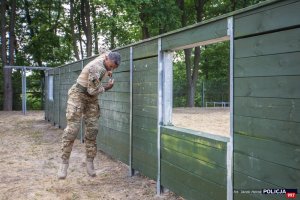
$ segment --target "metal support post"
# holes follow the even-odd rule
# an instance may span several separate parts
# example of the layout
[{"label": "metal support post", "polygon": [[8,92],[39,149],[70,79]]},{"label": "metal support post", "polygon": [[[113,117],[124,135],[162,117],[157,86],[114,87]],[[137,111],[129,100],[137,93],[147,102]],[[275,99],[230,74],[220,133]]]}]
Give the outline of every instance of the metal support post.
[{"label": "metal support post", "polygon": [[130,50],[130,116],[129,121],[130,119],[129,126],[129,175],[132,176],[134,175],[134,170],[132,166],[132,126],[133,108],[133,48],[131,45]]}]

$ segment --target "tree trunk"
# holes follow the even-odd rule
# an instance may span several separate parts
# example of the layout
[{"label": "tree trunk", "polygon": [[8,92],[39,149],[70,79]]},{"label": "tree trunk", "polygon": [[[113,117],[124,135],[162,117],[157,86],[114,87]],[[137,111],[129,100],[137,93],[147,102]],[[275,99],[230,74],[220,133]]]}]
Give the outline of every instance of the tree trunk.
[{"label": "tree trunk", "polygon": [[[116,46],[115,41],[116,31],[116,27],[114,22],[112,26],[111,25],[111,29],[110,33],[111,31],[110,38],[110,49],[114,49]],[[114,18],[116,16],[116,12],[114,9],[112,12],[112,17]]]},{"label": "tree trunk", "polygon": [[[11,80],[12,69],[5,69],[3,70],[4,82],[4,93],[3,110],[12,111],[13,99],[12,78]],[[10,19],[9,30],[9,65],[14,65],[14,58],[15,40],[15,36],[14,29],[15,25],[16,5],[16,1],[12,0],[11,3]],[[7,2],[3,0],[1,8],[2,22],[1,24],[4,26],[6,25],[5,15]],[[5,39],[6,30],[5,30],[1,32],[3,35],[2,39],[4,39],[2,45],[5,47],[2,50],[2,54],[7,54],[6,47],[6,37]],[[6,64],[7,60],[6,55],[2,56],[6,58],[5,59],[3,63]]]},{"label": "tree trunk", "polygon": [[142,35],[142,39],[146,39],[151,37],[150,36],[149,30],[146,23],[147,18],[147,14],[144,11],[146,8],[147,10],[146,5],[145,3],[142,3],[140,10],[140,14],[139,16],[142,24],[141,27]]},{"label": "tree trunk", "polygon": [[98,55],[99,53],[98,38],[98,28],[96,18],[97,20],[96,9],[94,3],[94,1],[91,1],[92,14],[93,22],[93,27],[94,43],[94,51],[95,55]]},{"label": "tree trunk", "polygon": [[[2,0],[1,3],[1,56],[3,71],[3,75],[5,79],[6,70],[7,71],[4,67],[7,63],[7,59],[6,54],[7,54],[6,43],[6,10],[7,4],[6,0]],[[3,91],[5,91],[5,82],[3,86]],[[3,109],[6,110],[5,103],[3,105]],[[4,99],[6,94],[4,92]]]},{"label": "tree trunk", "polygon": [[77,42],[77,38],[75,34],[74,16],[74,0],[70,0],[70,25],[72,41],[73,50],[75,55],[76,60],[80,60],[78,51]]},{"label": "tree trunk", "polygon": [[86,47],[87,57],[90,57],[92,54],[92,34],[91,30],[90,15],[90,9],[89,0],[81,0],[81,13],[82,27],[86,37]]}]

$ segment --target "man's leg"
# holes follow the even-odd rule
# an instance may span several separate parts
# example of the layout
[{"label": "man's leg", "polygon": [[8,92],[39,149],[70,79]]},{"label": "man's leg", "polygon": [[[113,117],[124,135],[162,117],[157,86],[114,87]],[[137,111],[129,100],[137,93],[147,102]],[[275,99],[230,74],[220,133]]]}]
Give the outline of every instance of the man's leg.
[{"label": "man's leg", "polygon": [[87,167],[87,171],[90,176],[96,176],[94,169],[93,161],[95,157],[97,152],[97,148],[96,139],[98,132],[98,122],[100,114],[100,109],[98,104],[98,100],[94,100],[96,101],[93,101],[87,105],[87,109],[85,111],[85,116],[84,114],[85,120],[85,135],[86,155]]},{"label": "man's leg", "polygon": [[77,135],[80,128],[80,123],[82,112],[80,101],[76,96],[71,94],[68,101],[66,112],[67,125],[64,131],[62,138],[62,149],[61,147],[62,152],[61,159],[62,159],[62,163],[58,174],[58,178],[60,179],[64,179],[67,175],[67,171],[69,163],[69,160],[73,145],[74,141],[75,140]]}]

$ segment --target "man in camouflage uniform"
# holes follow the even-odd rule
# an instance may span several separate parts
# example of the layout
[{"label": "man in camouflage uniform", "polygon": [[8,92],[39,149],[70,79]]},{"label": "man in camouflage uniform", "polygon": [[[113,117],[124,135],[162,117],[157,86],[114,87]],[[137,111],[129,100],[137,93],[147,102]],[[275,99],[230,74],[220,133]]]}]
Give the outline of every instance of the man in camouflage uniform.
[{"label": "man in camouflage uniform", "polygon": [[73,144],[78,134],[81,122],[81,116],[83,116],[85,123],[85,141],[86,151],[87,173],[92,177],[96,176],[94,169],[93,161],[96,154],[97,148],[96,139],[98,131],[98,120],[100,116],[100,108],[98,104],[98,95],[112,88],[114,83],[114,79],[109,79],[106,85],[102,85],[101,81],[107,76],[112,77],[112,70],[116,69],[120,63],[121,59],[120,54],[116,52],[110,52],[110,53],[99,56],[85,66],[79,76],[76,83],[69,89],[66,113],[67,125],[64,131],[62,139],[62,162],[58,174],[58,179],[65,179],[67,175],[67,171],[69,164],[69,160]]}]

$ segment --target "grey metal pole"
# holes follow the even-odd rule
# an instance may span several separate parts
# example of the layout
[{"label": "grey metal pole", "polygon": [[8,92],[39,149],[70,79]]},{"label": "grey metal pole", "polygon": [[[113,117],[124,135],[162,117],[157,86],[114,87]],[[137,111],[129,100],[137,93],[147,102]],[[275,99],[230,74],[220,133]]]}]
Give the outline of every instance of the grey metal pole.
[{"label": "grey metal pole", "polygon": [[157,190],[157,194],[160,195],[161,193],[161,173],[160,175],[161,167],[161,161],[160,163],[161,157],[161,134],[160,130],[162,122],[163,122],[162,109],[163,100],[162,98],[163,90],[162,86],[163,72],[163,66],[162,68],[163,62],[163,57],[161,49],[161,38],[158,38],[158,84],[157,82],[158,88],[157,86],[158,93],[157,106],[158,110],[157,115]]},{"label": "grey metal pole", "polygon": [[26,67],[22,68],[22,112],[25,116],[26,114]]},{"label": "grey metal pole", "polygon": [[[83,133],[83,116],[81,116],[80,132],[80,139],[81,143],[84,143],[83,136],[84,138]],[[81,60],[81,68],[82,70],[84,66],[83,65],[83,60]]]},{"label": "grey metal pole", "polygon": [[232,200],[233,198],[233,83],[234,53],[234,35],[233,26],[234,28],[233,21],[233,17],[229,17],[227,21],[228,21],[228,25],[227,32],[230,38],[230,140],[227,144],[227,200]]},{"label": "grey metal pole", "polygon": [[132,176],[134,175],[134,169],[132,167],[132,127],[133,105],[133,48],[131,45],[130,50],[130,115],[129,132],[129,175]]}]

